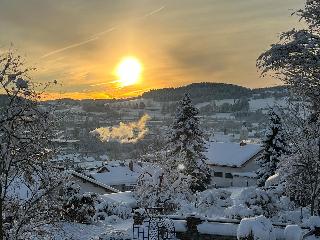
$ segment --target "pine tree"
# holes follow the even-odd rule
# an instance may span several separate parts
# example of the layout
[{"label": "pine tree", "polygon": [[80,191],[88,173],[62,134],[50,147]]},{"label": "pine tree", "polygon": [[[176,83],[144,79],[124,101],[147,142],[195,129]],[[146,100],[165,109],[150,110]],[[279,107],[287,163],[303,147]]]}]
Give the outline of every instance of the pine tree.
[{"label": "pine tree", "polygon": [[270,176],[274,175],[277,169],[279,161],[280,156],[286,152],[285,149],[286,145],[282,129],[281,120],[278,114],[274,110],[269,112],[270,121],[270,125],[265,139],[263,143],[264,149],[263,155],[257,162],[260,167],[257,171],[258,179],[257,183],[259,187],[262,187]]},{"label": "pine tree", "polygon": [[187,93],[184,97],[179,103],[176,114],[176,117],[172,127],[172,132],[169,137],[168,145],[170,151],[169,162],[171,169],[178,169],[182,170],[184,174],[190,176],[192,179],[190,188],[193,192],[206,190],[211,178],[209,169],[206,163],[206,159],[204,152],[206,149],[205,144],[204,135],[199,126],[199,118],[197,117],[199,110],[193,106],[192,101]]}]

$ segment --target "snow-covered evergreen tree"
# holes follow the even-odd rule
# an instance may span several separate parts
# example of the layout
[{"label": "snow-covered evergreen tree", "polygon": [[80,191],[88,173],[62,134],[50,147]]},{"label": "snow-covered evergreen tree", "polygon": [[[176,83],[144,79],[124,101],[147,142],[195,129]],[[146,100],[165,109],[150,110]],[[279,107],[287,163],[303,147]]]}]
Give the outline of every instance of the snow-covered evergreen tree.
[{"label": "snow-covered evergreen tree", "polygon": [[270,176],[274,175],[277,169],[279,161],[280,156],[286,152],[286,146],[284,134],[282,128],[280,116],[272,109],[269,113],[270,120],[269,127],[267,131],[266,137],[263,143],[264,149],[263,155],[259,158],[257,162],[260,168],[257,171],[257,177],[258,175],[257,183],[259,187],[262,187]]},{"label": "snow-covered evergreen tree", "polygon": [[171,169],[176,169],[180,168],[184,174],[189,176],[192,178],[190,187],[193,192],[206,190],[211,178],[209,169],[206,163],[206,159],[204,152],[206,149],[205,144],[204,135],[199,125],[198,110],[192,103],[188,93],[184,97],[180,102],[176,113],[176,117],[172,127],[172,131],[169,137],[168,146],[170,151],[168,163]]},{"label": "snow-covered evergreen tree", "polygon": [[257,63],[258,68],[262,70],[262,74],[268,73],[275,76],[289,86],[295,94],[294,98],[300,97],[306,114],[302,114],[301,110],[289,112],[286,127],[288,142],[288,146],[290,146],[290,152],[281,163],[281,175],[285,184],[286,194],[295,200],[295,202],[301,206],[308,206],[311,210],[311,214],[315,214],[320,211],[319,197],[320,193],[320,146],[319,142],[320,122],[320,62],[319,58],[320,50],[320,5],[318,0],[305,0],[305,8],[294,13],[305,23],[301,29],[293,29],[281,34],[280,41],[272,45],[270,49],[264,53],[258,58]]}]

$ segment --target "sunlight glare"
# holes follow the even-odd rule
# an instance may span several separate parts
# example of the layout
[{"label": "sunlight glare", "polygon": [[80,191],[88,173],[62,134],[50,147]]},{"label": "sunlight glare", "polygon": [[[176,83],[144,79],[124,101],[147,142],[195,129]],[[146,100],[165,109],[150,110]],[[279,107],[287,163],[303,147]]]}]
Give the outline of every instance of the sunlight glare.
[{"label": "sunlight glare", "polygon": [[119,64],[116,69],[116,74],[119,79],[117,81],[120,85],[122,87],[130,86],[136,84],[139,80],[141,75],[142,69],[142,65],[138,59],[134,57],[125,57]]}]

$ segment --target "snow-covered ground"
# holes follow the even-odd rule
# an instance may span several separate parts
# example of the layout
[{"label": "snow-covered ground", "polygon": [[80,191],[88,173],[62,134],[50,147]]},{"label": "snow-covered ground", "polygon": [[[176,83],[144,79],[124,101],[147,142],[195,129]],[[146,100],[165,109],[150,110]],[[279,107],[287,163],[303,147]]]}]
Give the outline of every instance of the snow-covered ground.
[{"label": "snow-covered ground", "polygon": [[109,235],[119,232],[131,238],[132,232],[133,219],[122,220],[118,218],[111,216],[104,221],[100,221],[93,224],[68,223],[61,223],[54,232],[55,240],[84,240],[99,239],[100,236],[111,234]]}]

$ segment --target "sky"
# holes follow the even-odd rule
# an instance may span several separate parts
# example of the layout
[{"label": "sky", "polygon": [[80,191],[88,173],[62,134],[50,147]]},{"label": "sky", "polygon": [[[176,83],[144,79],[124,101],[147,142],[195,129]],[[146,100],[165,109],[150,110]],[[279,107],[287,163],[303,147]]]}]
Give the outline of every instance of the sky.
[{"label": "sky", "polygon": [[[255,65],[257,57],[273,43],[277,42],[280,33],[298,25],[298,19],[290,14],[303,6],[304,0],[89,0],[0,0],[0,49],[7,49],[12,44],[26,60],[26,64],[37,67],[37,71],[33,75],[35,81],[43,82],[56,80],[60,83],[49,90],[51,98],[69,97],[74,98],[119,98],[135,96],[151,89],[180,86],[196,82],[219,82],[230,83],[252,88],[280,85],[279,80],[268,78],[261,79]],[[115,68],[125,56],[134,56],[142,63],[143,69],[139,82],[128,87],[119,87],[116,83]]]}]

